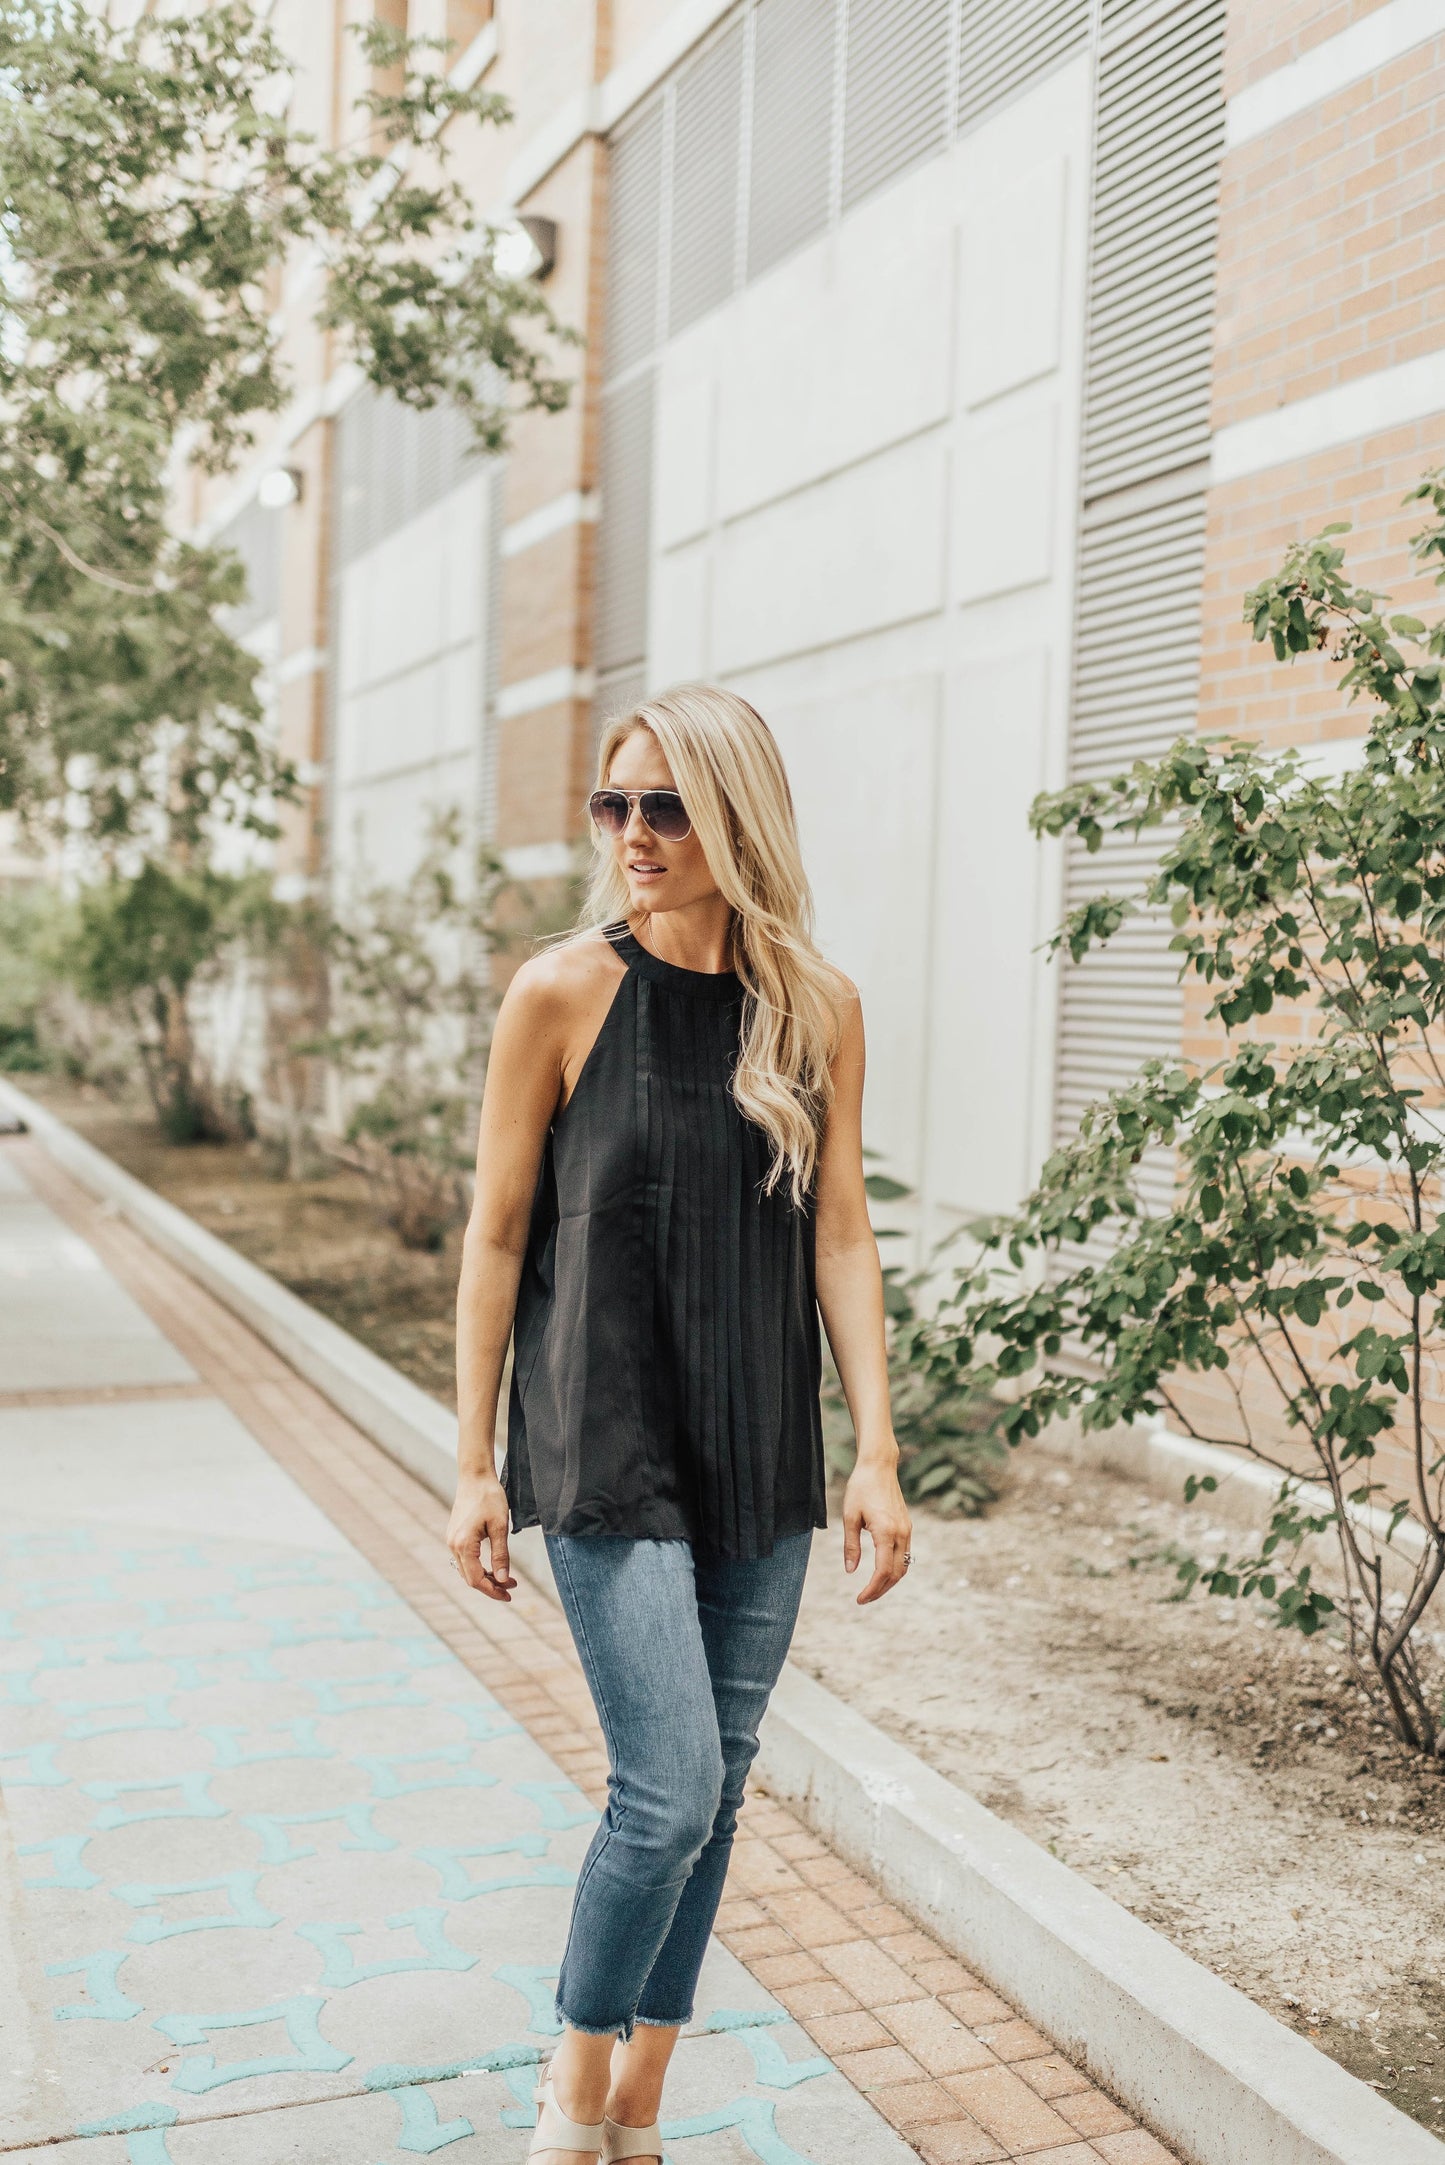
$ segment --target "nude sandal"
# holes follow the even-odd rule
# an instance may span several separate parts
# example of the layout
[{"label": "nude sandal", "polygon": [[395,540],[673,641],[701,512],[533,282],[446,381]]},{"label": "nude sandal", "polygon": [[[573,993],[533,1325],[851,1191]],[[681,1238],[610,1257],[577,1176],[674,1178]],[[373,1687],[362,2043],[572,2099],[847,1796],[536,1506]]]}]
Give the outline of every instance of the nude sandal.
[{"label": "nude sandal", "polygon": [[573,2121],[564,2114],[557,2103],[550,2076],[532,2093],[539,2108],[536,2127],[528,2151],[529,2157],[548,2150],[573,2151],[588,2155],[604,2152],[609,2124],[605,2121],[590,2125]]},{"label": "nude sandal", "polygon": [[643,2128],[625,2126],[608,2117],[604,2121],[605,2132],[600,2165],[622,2165],[622,2161],[655,2161],[660,2165],[663,2158],[663,2144],[658,2122]]}]

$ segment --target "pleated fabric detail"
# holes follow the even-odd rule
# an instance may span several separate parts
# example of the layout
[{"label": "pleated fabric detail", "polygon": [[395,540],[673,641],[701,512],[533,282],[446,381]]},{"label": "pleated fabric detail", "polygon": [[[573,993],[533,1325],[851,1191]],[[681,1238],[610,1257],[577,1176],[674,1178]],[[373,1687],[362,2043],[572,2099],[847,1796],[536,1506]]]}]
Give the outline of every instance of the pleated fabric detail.
[{"label": "pleated fabric detail", "polygon": [[763,1193],[771,1151],[765,1133],[741,1114],[729,1088],[740,1044],[744,992],[736,976],[685,971],[651,956],[624,926],[607,932],[628,969],[572,1095],[550,1131],[534,1205],[516,1315],[505,1483],[515,1527],[539,1524],[551,1532],[690,1539],[702,1552],[741,1559],[769,1555],[776,1539],[826,1522],[819,1393],[821,1362],[812,1206],[795,1207],[786,1190]]}]

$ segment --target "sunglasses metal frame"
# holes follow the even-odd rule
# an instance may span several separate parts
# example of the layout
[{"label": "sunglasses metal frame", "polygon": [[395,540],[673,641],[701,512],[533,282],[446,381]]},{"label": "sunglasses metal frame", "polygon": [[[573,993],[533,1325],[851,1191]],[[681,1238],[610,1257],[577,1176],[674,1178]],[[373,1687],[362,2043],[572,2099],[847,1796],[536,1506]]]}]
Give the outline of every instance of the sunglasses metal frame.
[{"label": "sunglasses metal frame", "polygon": [[[608,796],[622,797],[628,801],[629,813],[634,806],[638,809],[644,822],[660,840],[681,842],[692,834],[692,823],[679,792],[673,789],[655,787],[639,789],[627,789],[617,785],[603,785],[592,792],[588,800],[588,815],[602,832],[609,832],[592,809],[597,797]],[[670,797],[677,802],[687,822],[683,833],[675,835],[665,835],[653,826],[642,806],[642,799],[659,796]],[[619,835],[625,830],[626,821],[623,828],[616,830]]]}]

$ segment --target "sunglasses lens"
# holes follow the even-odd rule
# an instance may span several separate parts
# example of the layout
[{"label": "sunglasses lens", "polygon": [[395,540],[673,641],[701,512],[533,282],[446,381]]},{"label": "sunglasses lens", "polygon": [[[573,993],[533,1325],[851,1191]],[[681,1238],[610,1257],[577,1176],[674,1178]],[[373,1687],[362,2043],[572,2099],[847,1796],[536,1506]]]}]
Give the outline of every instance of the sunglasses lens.
[{"label": "sunglasses lens", "polygon": [[665,841],[678,841],[687,837],[691,830],[691,822],[680,796],[674,791],[647,791],[640,799],[640,809],[643,817],[649,827],[658,838]]},{"label": "sunglasses lens", "polygon": [[616,791],[596,790],[589,799],[589,814],[599,830],[613,836],[620,835],[627,825],[630,809],[627,797]]}]

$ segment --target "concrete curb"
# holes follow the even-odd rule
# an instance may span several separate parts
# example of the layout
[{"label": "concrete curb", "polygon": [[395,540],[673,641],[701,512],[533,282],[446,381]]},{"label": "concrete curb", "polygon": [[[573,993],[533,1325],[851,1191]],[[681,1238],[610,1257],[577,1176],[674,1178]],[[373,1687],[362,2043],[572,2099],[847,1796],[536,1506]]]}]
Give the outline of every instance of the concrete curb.
[{"label": "concrete curb", "polygon": [[86,1190],[109,1203],[150,1242],[241,1318],[375,1442],[449,1505],[455,1489],[457,1423],[449,1411],[362,1344],[120,1166],[12,1084],[0,1079],[0,1102],[18,1112],[44,1147]]},{"label": "concrete curb", "polygon": [[1019,2009],[1194,2165],[1440,2165],[1445,2146],[1231,1986],[1227,1985],[790,1664],[771,1702],[758,1769],[769,1792],[794,1805],[818,1833]]},{"label": "concrete curb", "polygon": [[[764,1727],[758,1773],[767,1786],[1034,2022],[1193,2165],[1445,2165],[1445,2146],[1231,1986],[1224,1983],[790,1664],[785,1669]],[[378,1445],[449,1503],[455,1480],[455,1418],[417,1386],[123,1169],[14,1086],[0,1080],[0,1102],[18,1111],[55,1160],[247,1323]],[[556,1599],[541,1539],[526,1534],[515,1543],[518,1568]]]}]

